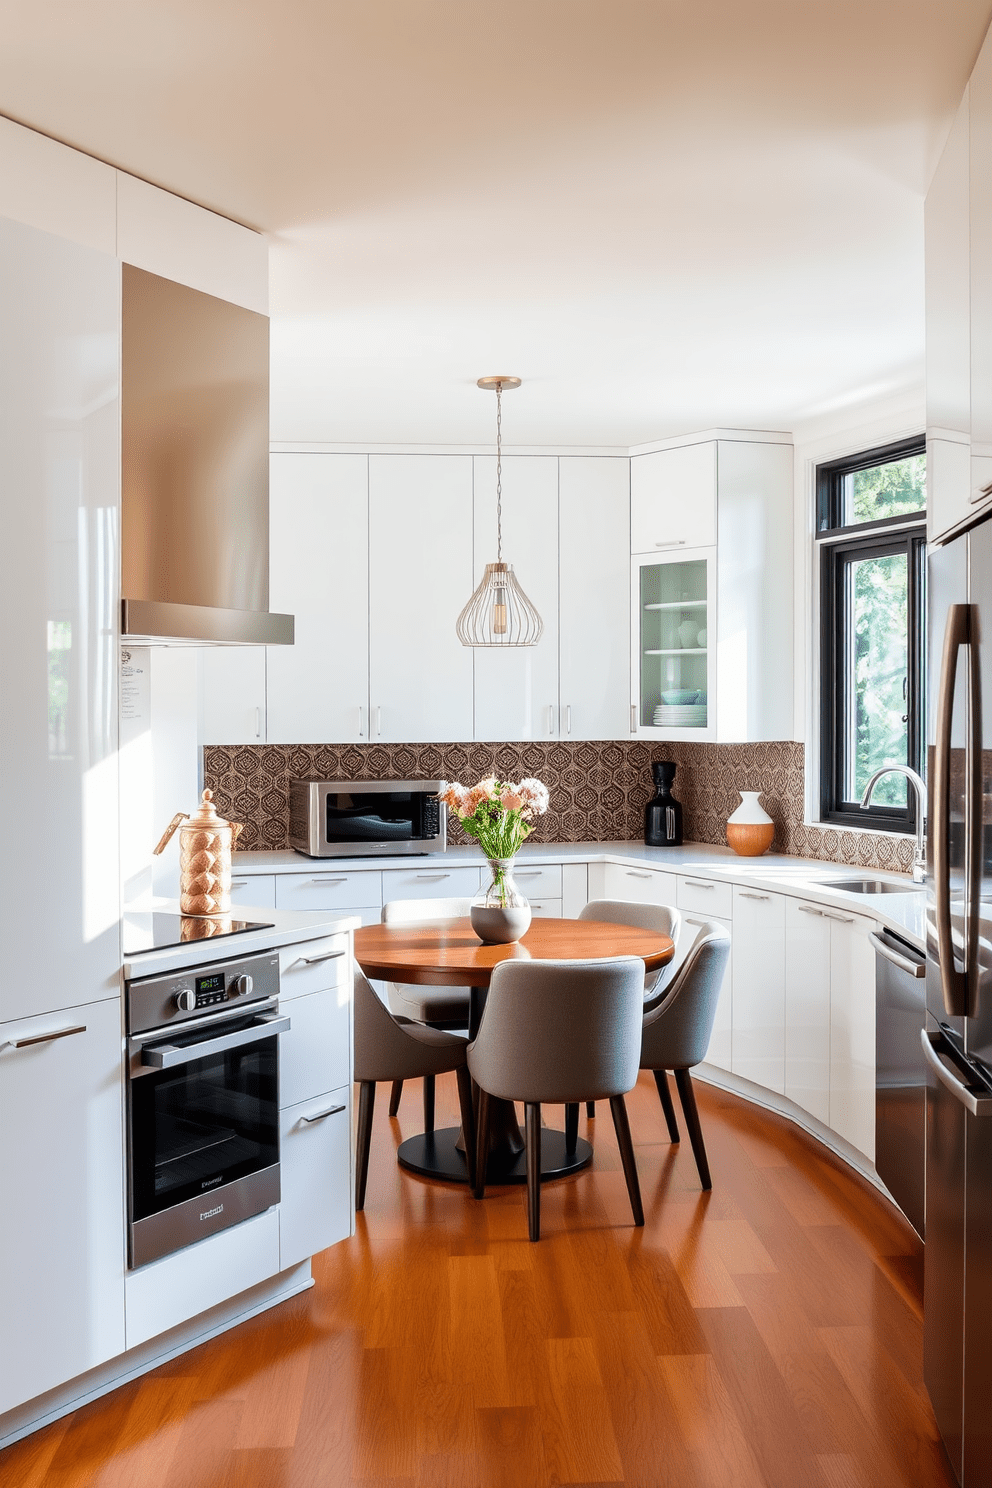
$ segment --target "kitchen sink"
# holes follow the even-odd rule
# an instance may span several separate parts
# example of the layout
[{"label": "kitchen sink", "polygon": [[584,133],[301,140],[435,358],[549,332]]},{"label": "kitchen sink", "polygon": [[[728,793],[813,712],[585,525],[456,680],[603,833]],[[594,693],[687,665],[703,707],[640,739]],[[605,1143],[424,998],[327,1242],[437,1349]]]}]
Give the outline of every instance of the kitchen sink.
[{"label": "kitchen sink", "polygon": [[869,894],[911,893],[924,891],[925,885],[907,880],[905,883],[896,883],[885,880],[870,878],[860,878],[856,879],[833,879],[816,881],[819,886],[856,893]]}]

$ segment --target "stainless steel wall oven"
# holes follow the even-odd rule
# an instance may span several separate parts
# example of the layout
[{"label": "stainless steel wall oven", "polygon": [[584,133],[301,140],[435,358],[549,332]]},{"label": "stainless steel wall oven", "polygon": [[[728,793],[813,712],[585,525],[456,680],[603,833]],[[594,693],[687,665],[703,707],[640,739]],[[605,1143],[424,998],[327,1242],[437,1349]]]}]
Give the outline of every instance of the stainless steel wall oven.
[{"label": "stainless steel wall oven", "polygon": [[128,1206],[129,1266],[136,1268],[267,1209],[280,1200],[279,1133],[279,1035],[290,1028],[290,1019],[279,1014],[279,955],[268,952],[127,982],[128,1042]]}]

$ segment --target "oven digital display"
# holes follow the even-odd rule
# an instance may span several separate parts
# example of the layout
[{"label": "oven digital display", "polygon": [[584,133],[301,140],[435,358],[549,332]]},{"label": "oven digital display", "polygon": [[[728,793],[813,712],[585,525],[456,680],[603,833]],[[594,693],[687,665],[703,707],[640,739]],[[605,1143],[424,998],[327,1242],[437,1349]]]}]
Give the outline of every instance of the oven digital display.
[{"label": "oven digital display", "polygon": [[223,973],[195,976],[196,1000],[197,1007],[213,1004],[226,1001],[226,981]]}]

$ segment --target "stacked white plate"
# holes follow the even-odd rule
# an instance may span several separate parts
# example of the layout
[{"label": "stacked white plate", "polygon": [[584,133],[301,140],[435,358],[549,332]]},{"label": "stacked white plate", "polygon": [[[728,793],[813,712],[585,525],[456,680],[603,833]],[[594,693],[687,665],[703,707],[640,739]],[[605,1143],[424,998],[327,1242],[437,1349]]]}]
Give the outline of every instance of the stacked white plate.
[{"label": "stacked white plate", "polygon": [[707,703],[683,705],[668,705],[661,703],[654,710],[653,721],[655,726],[680,727],[705,727],[707,720]]}]

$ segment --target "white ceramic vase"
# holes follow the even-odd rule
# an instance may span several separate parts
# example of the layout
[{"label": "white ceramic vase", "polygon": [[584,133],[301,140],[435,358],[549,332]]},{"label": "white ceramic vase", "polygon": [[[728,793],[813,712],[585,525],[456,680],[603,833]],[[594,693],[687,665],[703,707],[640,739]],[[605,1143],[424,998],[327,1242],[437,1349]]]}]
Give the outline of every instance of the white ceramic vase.
[{"label": "white ceramic vase", "polygon": [[728,819],[726,833],[728,845],[740,856],[757,856],[763,854],[770,846],[774,837],[775,825],[773,820],[760,804],[761,791],[742,791],[740,805]]}]

